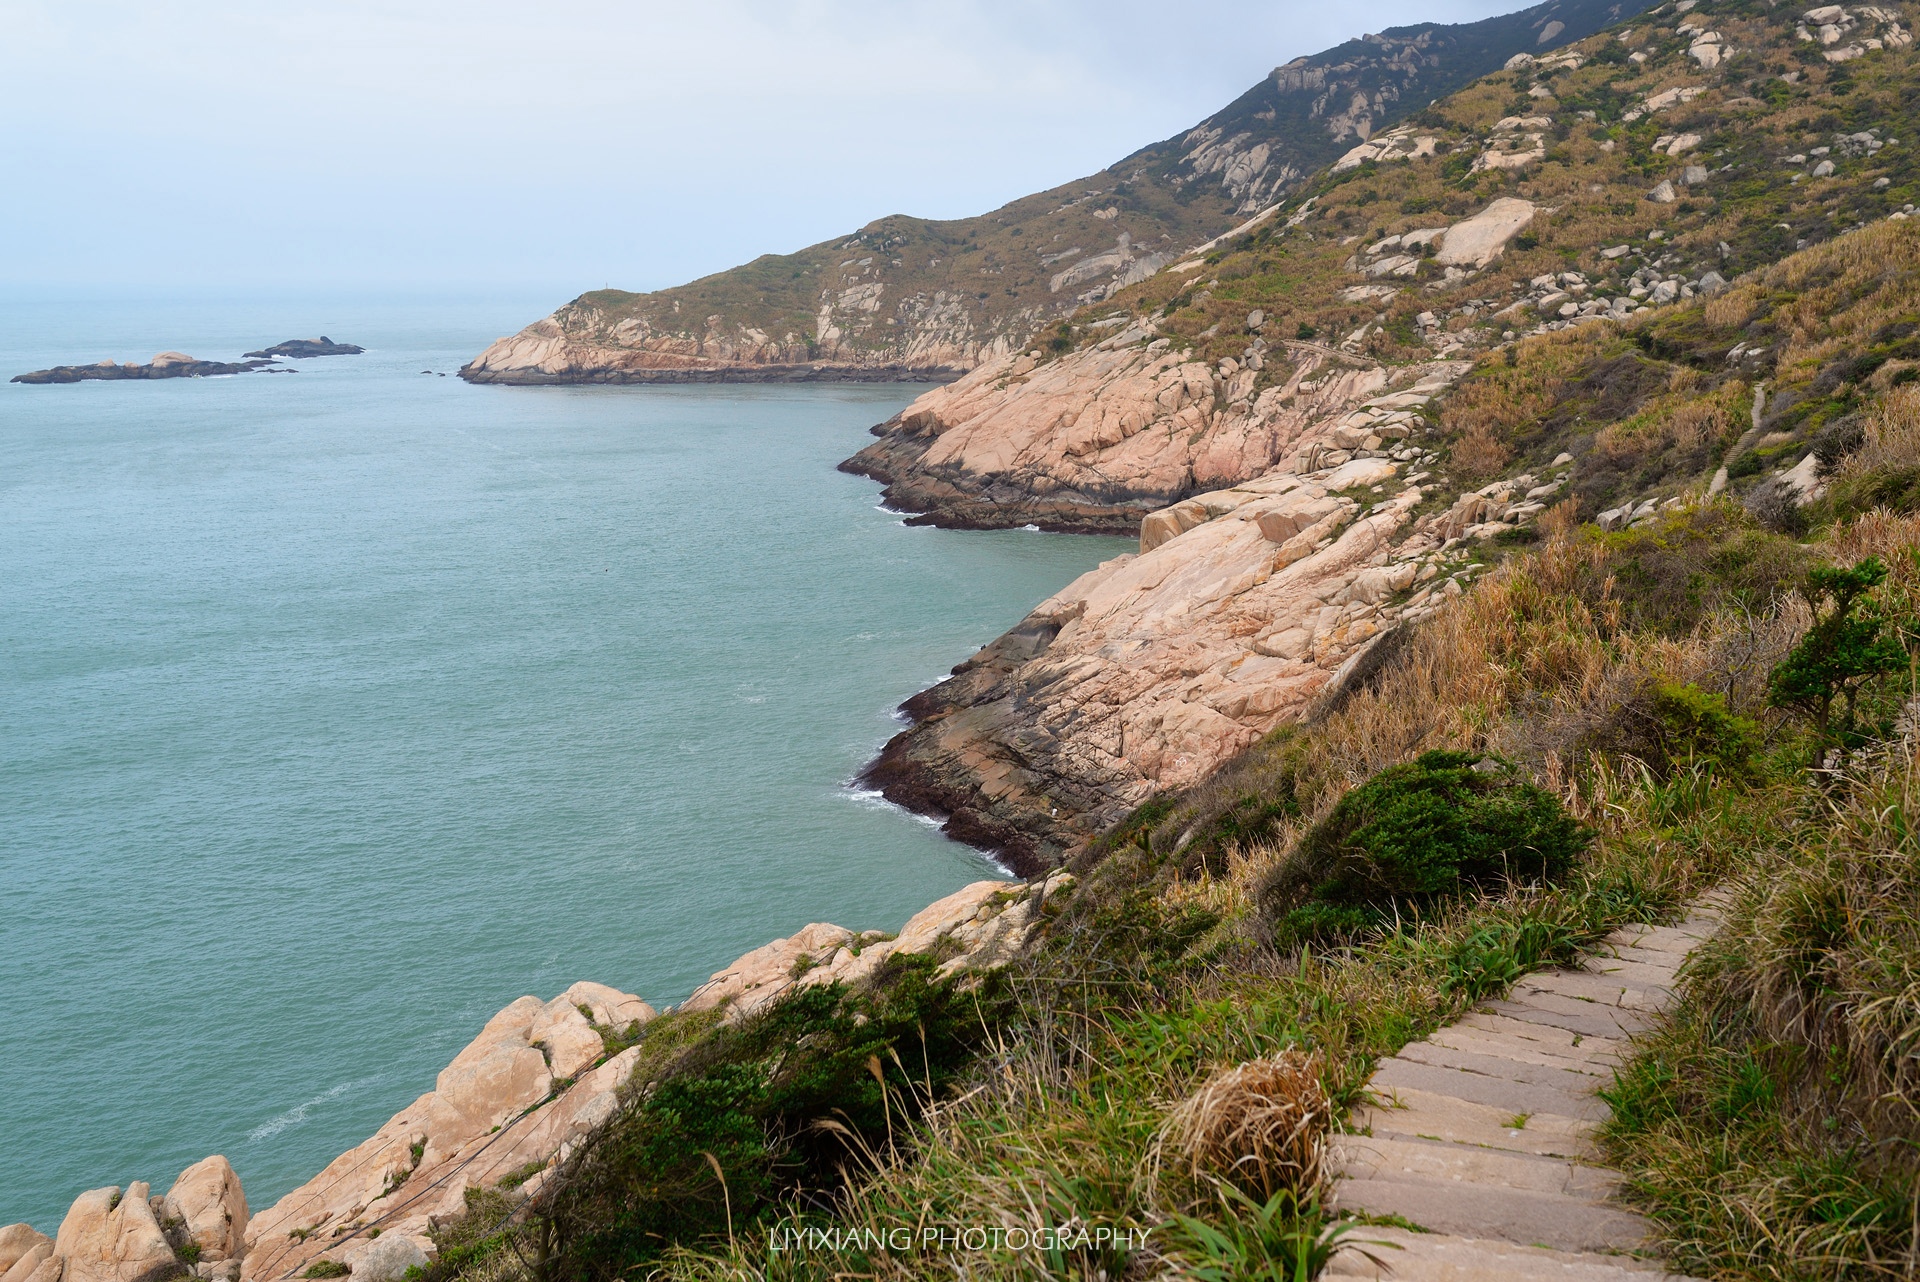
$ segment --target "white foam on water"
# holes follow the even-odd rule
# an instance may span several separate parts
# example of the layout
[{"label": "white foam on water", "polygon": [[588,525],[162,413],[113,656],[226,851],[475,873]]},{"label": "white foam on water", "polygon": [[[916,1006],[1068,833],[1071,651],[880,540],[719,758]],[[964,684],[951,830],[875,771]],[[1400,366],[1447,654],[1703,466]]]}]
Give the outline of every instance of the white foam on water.
[{"label": "white foam on water", "polygon": [[304,1124],[313,1109],[340,1095],[370,1084],[378,1080],[378,1074],[355,1081],[344,1082],[336,1085],[324,1093],[290,1109],[249,1132],[248,1137],[249,1142],[259,1142],[272,1137],[287,1129]]}]

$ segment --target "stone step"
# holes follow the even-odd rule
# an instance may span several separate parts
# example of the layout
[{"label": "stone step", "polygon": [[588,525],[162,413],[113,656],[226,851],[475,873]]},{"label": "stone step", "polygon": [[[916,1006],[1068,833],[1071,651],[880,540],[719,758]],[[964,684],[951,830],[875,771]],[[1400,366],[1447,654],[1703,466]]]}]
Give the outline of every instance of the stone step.
[{"label": "stone step", "polygon": [[1637,926],[1621,928],[1607,937],[1611,941],[1617,940],[1625,945],[1652,950],[1676,951],[1683,954],[1709,939],[1717,928],[1717,924],[1703,921],[1690,921],[1678,927],[1656,926]]},{"label": "stone step", "polygon": [[1690,954],[1681,952],[1640,948],[1620,943],[1607,943],[1596,948],[1593,953],[1598,956],[1609,957],[1644,965],[1675,975]]},{"label": "stone step", "polygon": [[1395,1089],[1392,1102],[1356,1109],[1349,1123],[1350,1132],[1382,1137],[1399,1137],[1479,1145],[1513,1152],[1586,1159],[1595,1155],[1588,1122],[1556,1114],[1528,1114],[1522,1127],[1514,1127],[1515,1112],[1408,1088]]},{"label": "stone step", "polygon": [[1473,1145],[1393,1136],[1344,1136],[1336,1140],[1329,1151],[1345,1179],[1417,1180],[1514,1188],[1599,1199],[1613,1196],[1620,1184],[1617,1175],[1604,1169],[1561,1158],[1518,1153]]},{"label": "stone step", "polygon": [[1457,1024],[1436,1031],[1426,1039],[1427,1043],[1467,1052],[1509,1058],[1520,1062],[1611,1079],[1618,1057],[1610,1052],[1591,1050],[1586,1045],[1571,1048],[1564,1054],[1545,1049],[1538,1041]]},{"label": "stone step", "polygon": [[1441,1068],[1446,1068],[1540,1086],[1577,1095],[1587,1093],[1610,1082],[1611,1074],[1601,1075],[1602,1070],[1570,1071],[1563,1067],[1547,1067],[1508,1057],[1454,1048],[1426,1041],[1406,1045],[1394,1058]]},{"label": "stone step", "polygon": [[1547,1113],[1599,1123],[1610,1115],[1605,1103],[1589,1091],[1537,1085],[1454,1068],[1440,1067],[1395,1058],[1384,1061],[1367,1084],[1376,1095],[1387,1095],[1401,1088],[1410,1088],[1506,1111],[1509,1115]]},{"label": "stone step", "polygon": [[1678,982],[1678,968],[1661,965],[1654,965],[1624,957],[1610,956],[1592,956],[1583,963],[1582,972],[1628,983],[1635,983],[1671,991]]},{"label": "stone step", "polygon": [[1617,977],[1567,971],[1538,972],[1517,982],[1512,991],[1517,994],[1548,993],[1576,999],[1582,999],[1653,1014],[1670,1005],[1674,995],[1671,987],[1646,985]]},{"label": "stone step", "polygon": [[[1367,1282],[1521,1282],[1689,1282],[1655,1262],[1624,1255],[1551,1251],[1493,1240],[1384,1227],[1368,1227],[1356,1230],[1349,1239],[1354,1245],[1340,1252],[1323,1271],[1321,1277],[1363,1279]],[[1382,1262],[1378,1266],[1367,1258],[1368,1253]]]},{"label": "stone step", "polygon": [[1634,1250],[1653,1240],[1652,1227],[1644,1218],[1607,1203],[1568,1195],[1480,1184],[1468,1185],[1410,1179],[1344,1179],[1335,1186],[1336,1205],[1343,1210],[1361,1210],[1374,1215],[1396,1215],[1432,1231],[1503,1239],[1518,1244],[1581,1252]]},{"label": "stone step", "polygon": [[1490,1013],[1505,1015],[1521,1022],[1555,1027],[1584,1036],[1600,1036],[1622,1041],[1650,1026],[1651,1021],[1636,1013],[1595,1003],[1536,994],[1523,997],[1485,1003],[1479,1008]]},{"label": "stone step", "polygon": [[1624,1058],[1628,1052],[1628,1044],[1625,1038],[1582,1033],[1518,1019],[1486,1010],[1467,1013],[1455,1026],[1532,1041],[1551,1053],[1577,1057],[1589,1055]]}]

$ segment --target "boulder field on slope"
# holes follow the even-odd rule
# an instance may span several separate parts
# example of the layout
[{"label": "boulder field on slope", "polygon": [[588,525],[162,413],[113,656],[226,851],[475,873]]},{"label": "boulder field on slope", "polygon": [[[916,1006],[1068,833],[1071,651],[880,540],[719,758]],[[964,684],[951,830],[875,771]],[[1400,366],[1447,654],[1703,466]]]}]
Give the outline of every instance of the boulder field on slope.
[{"label": "boulder field on slope", "polygon": [[[238,1178],[224,1157],[212,1156],[184,1170],[166,1195],[155,1197],[144,1183],[91,1190],[78,1197],[52,1240],[23,1223],[0,1228],[0,1282],[150,1282],[187,1273],[224,1282],[273,1282],[302,1274],[323,1260],[347,1266],[355,1282],[392,1282],[436,1253],[430,1231],[465,1212],[467,1188],[497,1188],[504,1176],[520,1177],[513,1196],[531,1198],[576,1144],[615,1113],[641,1048],[635,1044],[611,1054],[603,1029],[627,1041],[643,1038],[656,1010],[638,997],[598,983],[580,982],[552,1001],[523,996],[495,1015],[436,1079],[435,1087],[273,1206],[251,1216]],[[752,951],[716,974],[679,1009],[692,1012],[725,1008],[725,1018],[737,1023],[798,987],[837,982],[860,986],[891,956],[933,952],[944,958],[938,972],[946,977],[1003,964],[1023,948],[1040,924],[1042,903],[1073,880],[1060,873],[1038,884],[995,880],[972,883],[914,915],[896,937],[818,923]]]},{"label": "boulder field on slope", "polygon": [[193,1273],[201,1277],[235,1278],[250,1216],[238,1178],[224,1157],[212,1156],[185,1169],[165,1195],[154,1195],[144,1182],[93,1189],[77,1197],[52,1240],[23,1223],[0,1228],[0,1277],[7,1282],[149,1282],[190,1271],[184,1260],[194,1258]]},{"label": "boulder field on slope", "polygon": [[[461,1214],[467,1187],[493,1187],[501,1177],[562,1155],[611,1113],[639,1050],[632,1047],[609,1057],[602,1028],[630,1035],[655,1018],[655,1010],[639,998],[604,985],[581,982],[550,1001],[524,996],[500,1011],[437,1077],[435,1088],[395,1115],[368,1140],[336,1158],[319,1174],[252,1218],[247,1234],[243,1273],[245,1279],[273,1279],[305,1270],[322,1259],[348,1265],[362,1280],[396,1274],[434,1252],[428,1231],[437,1219]],[[537,1174],[520,1186],[531,1192],[542,1178]],[[420,1260],[396,1243],[410,1241]]]}]

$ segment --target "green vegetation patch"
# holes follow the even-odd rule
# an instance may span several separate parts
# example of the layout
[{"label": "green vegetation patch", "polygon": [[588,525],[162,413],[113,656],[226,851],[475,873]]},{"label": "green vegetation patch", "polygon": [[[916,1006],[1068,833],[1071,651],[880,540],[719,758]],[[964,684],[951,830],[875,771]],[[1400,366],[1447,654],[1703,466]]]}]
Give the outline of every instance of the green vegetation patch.
[{"label": "green vegetation patch", "polygon": [[1383,771],[1346,794],[1327,817],[1315,824],[1259,891],[1263,911],[1272,919],[1279,946],[1370,927],[1427,909],[1446,898],[1516,882],[1548,884],[1564,876],[1592,839],[1590,832],[1566,814],[1557,798],[1520,777],[1512,763],[1475,754],[1435,750]]}]

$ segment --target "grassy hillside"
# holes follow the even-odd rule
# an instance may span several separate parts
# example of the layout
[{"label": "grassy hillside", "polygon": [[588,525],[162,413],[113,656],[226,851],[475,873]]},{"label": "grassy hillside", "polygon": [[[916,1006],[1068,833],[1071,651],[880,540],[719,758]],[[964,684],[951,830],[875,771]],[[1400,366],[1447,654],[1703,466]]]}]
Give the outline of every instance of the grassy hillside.
[{"label": "grassy hillside", "polygon": [[[1574,44],[1576,55],[1486,78],[1412,118],[1406,135],[1433,140],[1428,158],[1360,164],[1309,183],[1286,221],[1207,256],[1203,271],[1170,272],[1116,298],[1134,312],[1161,311],[1164,328],[1206,356],[1239,356],[1247,344],[1245,319],[1254,308],[1266,312],[1265,334],[1282,341],[1310,328],[1318,340],[1336,345],[1366,327],[1351,347],[1389,360],[1526,330],[1556,316],[1513,304],[1545,295],[1547,275],[1564,302],[1628,296],[1636,277],[1698,282],[1708,271],[1729,278],[1907,207],[1920,195],[1911,47],[1870,50],[1837,64],[1826,58],[1865,39],[1904,38],[1904,28],[1868,19],[1836,48],[1797,38],[1795,18],[1756,1],[1678,14],[1665,5],[1640,23]],[[1385,238],[1453,221],[1504,195],[1528,199],[1545,208],[1516,243],[1483,272],[1450,275],[1428,254],[1400,276],[1365,273],[1396,251],[1366,252]],[[1723,54],[1710,70],[1688,53],[1702,28],[1718,35]],[[1093,309],[1062,332],[1061,350],[1081,342],[1082,324],[1117,309]],[[1284,380],[1284,363],[1274,362],[1267,383]],[[1649,199],[1665,183],[1673,200]],[[1356,299],[1356,287],[1373,289],[1379,297]],[[1507,167],[1486,168],[1489,152]]]},{"label": "grassy hillside", "polygon": [[1643,0],[1553,0],[1520,12],[1462,25],[1422,24],[1366,36],[1280,68],[1225,109],[1174,138],[1144,148],[1099,172],[968,219],[937,221],[894,214],[855,232],[790,254],[771,254],[680,287],[643,294],[609,289],[585,293],[556,314],[576,338],[617,347],[668,340],[740,350],[772,345],[781,360],[951,366],[973,345],[1026,342],[1038,328],[1235,226],[1367,137],[1519,54],[1574,39],[1639,8]]}]

